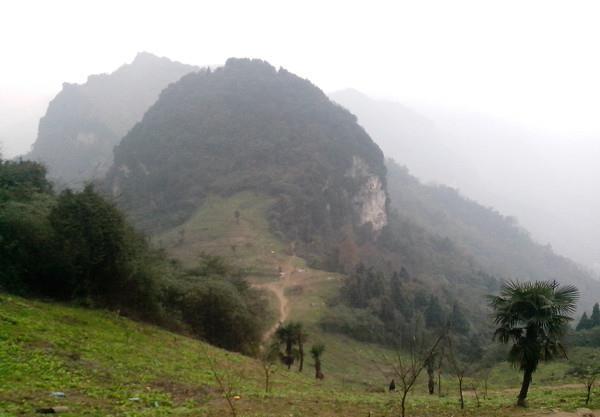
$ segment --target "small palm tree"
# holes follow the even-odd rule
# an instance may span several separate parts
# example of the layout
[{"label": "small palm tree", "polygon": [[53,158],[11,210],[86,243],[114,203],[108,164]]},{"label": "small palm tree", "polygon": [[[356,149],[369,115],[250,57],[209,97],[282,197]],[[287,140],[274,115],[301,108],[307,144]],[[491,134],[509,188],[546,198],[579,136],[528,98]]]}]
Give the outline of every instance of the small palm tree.
[{"label": "small palm tree", "polygon": [[281,355],[281,360],[287,367],[289,371],[293,363],[295,358],[294,351],[294,346],[297,342],[296,331],[296,325],[293,323],[289,323],[279,327],[276,331],[275,335],[279,343],[285,346],[284,351]]},{"label": "small palm tree", "polygon": [[501,343],[513,342],[509,355],[509,361],[520,368],[523,372],[523,380],[517,403],[520,406],[526,406],[526,398],[533,374],[536,370],[540,361],[549,361],[559,356],[566,357],[566,352],[561,342],[568,322],[572,320],[570,314],[574,313],[579,293],[575,286],[559,286],[557,282],[553,281],[532,282],[522,283],[511,281],[504,284],[499,296],[489,296],[490,304],[494,310],[496,329],[494,335]]},{"label": "small palm tree", "polygon": [[302,323],[299,322],[294,324],[294,329],[296,340],[296,344],[298,345],[299,365],[298,371],[301,372],[303,371],[304,357],[304,345],[308,338],[308,334],[304,330]]},{"label": "small palm tree", "polygon": [[323,379],[324,376],[321,369],[321,358],[325,350],[325,344],[317,344],[312,346],[310,351],[312,356],[314,360],[315,371],[315,375],[316,379]]}]

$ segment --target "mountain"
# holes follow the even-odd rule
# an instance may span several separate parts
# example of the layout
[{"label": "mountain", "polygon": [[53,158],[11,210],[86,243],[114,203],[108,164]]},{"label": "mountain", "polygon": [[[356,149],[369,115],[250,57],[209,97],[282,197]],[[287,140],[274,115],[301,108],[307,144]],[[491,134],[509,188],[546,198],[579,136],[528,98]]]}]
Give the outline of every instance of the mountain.
[{"label": "mountain", "polygon": [[222,68],[189,74],[163,91],[159,99],[115,149],[114,165],[108,174],[106,184],[141,228],[152,232],[180,224],[212,194],[227,196],[247,189],[276,198],[269,215],[272,227],[303,253],[325,254],[344,238],[372,240],[387,223],[387,194],[385,188],[385,167],[383,154],[347,110],[331,102],[323,92],[309,82],[283,69],[276,69],[262,60],[229,59]]},{"label": "mountain", "polygon": [[70,186],[77,186],[86,181],[103,176],[112,162],[112,149],[156,100],[160,92],[169,84],[198,68],[162,58],[144,52],[138,54],[131,64],[124,65],[111,74],[93,75],[82,85],[65,83],[62,90],[50,103],[46,113],[39,122],[38,135],[30,153],[24,157],[45,163],[51,177]]},{"label": "mountain", "polygon": [[425,182],[435,182],[453,187],[486,206],[492,206],[501,212],[516,216],[536,241],[551,244],[555,251],[589,267],[600,266],[600,243],[597,237],[600,232],[600,219],[596,214],[600,209],[600,200],[596,191],[600,186],[600,171],[596,162],[600,156],[600,142],[593,136],[581,134],[576,127],[568,135],[534,130],[481,114],[417,105],[405,106],[391,101],[374,99],[352,90],[331,93],[332,99],[347,108],[357,116],[360,123],[388,156],[407,166],[414,175]]},{"label": "mountain", "polygon": [[426,185],[410,174],[406,167],[401,166],[392,160],[387,160],[388,186],[392,208],[402,217],[408,219],[429,232],[440,237],[449,239],[490,273],[506,279],[529,280],[555,280],[565,284],[572,284],[578,287],[582,294],[581,303],[582,307],[591,307],[600,297],[600,283],[574,262],[555,253],[550,246],[537,244],[514,217],[504,216],[492,208],[485,207],[461,195],[456,189],[442,185]]},{"label": "mountain", "polygon": [[[435,331],[452,315],[464,318],[462,343],[474,357],[481,353],[480,346],[488,341],[487,326],[479,318],[486,314],[485,295],[498,289],[498,280],[473,260],[468,253],[448,239],[440,237],[412,221],[390,211],[384,155],[350,112],[330,100],[322,91],[308,81],[260,60],[229,59],[223,67],[189,74],[165,89],[152,107],[115,148],[113,164],[102,185],[140,228],[152,235],[155,242],[183,264],[191,265],[203,253],[221,256],[246,270],[251,275],[279,280],[279,272],[287,277],[278,295],[282,297],[295,286],[308,290],[310,278],[332,270],[346,275],[330,288],[326,306],[317,318],[318,327],[311,327],[313,331],[345,334],[367,342],[394,343],[398,337],[408,338],[423,317],[428,330]],[[306,278],[293,285],[292,274],[302,274]],[[290,319],[305,320],[305,314],[295,313]]]}]

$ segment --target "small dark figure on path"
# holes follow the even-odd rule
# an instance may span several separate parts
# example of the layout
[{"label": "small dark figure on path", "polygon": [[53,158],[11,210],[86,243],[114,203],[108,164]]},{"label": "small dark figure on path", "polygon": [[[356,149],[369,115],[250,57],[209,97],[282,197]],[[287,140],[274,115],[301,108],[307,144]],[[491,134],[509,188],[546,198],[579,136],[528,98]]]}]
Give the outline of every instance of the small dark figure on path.
[{"label": "small dark figure on path", "polygon": [[394,379],[392,379],[389,385],[389,392],[394,392],[396,389],[396,387]]}]

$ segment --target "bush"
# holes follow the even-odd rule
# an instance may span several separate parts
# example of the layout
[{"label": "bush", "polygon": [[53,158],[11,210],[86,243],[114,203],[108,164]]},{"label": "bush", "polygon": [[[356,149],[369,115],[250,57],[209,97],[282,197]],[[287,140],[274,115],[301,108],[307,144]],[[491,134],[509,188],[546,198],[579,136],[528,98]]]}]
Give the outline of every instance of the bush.
[{"label": "bush", "polygon": [[321,328],[326,331],[331,332],[344,334],[360,341],[369,342],[383,342],[385,338],[385,327],[382,321],[365,309],[353,309],[342,305],[338,305],[329,309],[325,316],[321,319],[320,324]]},{"label": "bush", "polygon": [[50,297],[55,299],[114,309],[128,315],[177,328],[186,327],[199,337],[220,347],[245,353],[255,353],[260,341],[267,313],[262,293],[253,289],[219,257],[205,256],[196,268],[185,272],[175,263],[170,261],[160,252],[151,248],[143,236],[133,230],[119,210],[101,196],[88,184],[81,193],[67,190],[56,197],[44,176],[46,172],[40,164],[29,162],[1,162],[0,170],[0,289],[18,294]]}]

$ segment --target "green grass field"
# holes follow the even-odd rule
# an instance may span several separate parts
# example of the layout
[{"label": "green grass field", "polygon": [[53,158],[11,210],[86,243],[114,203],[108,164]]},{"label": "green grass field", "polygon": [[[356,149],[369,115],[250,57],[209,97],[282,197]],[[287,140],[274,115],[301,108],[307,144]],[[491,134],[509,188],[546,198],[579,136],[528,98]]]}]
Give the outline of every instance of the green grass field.
[{"label": "green grass field", "polygon": [[[288,303],[289,319],[303,321],[309,334],[308,344],[322,342],[327,345],[323,360],[324,382],[313,379],[312,359],[307,359],[304,373],[278,367],[273,378],[273,390],[269,395],[264,392],[263,370],[259,361],[212,347],[199,341],[149,325],[131,321],[114,313],[19,298],[0,294],[0,417],[35,415],[35,409],[57,405],[69,406],[66,416],[222,416],[231,415],[213,371],[231,388],[237,415],[247,417],[274,416],[398,416],[399,395],[384,392],[390,378],[380,370],[389,368],[385,358],[393,357],[394,352],[381,347],[358,342],[347,337],[323,332],[317,324],[327,308],[326,301],[338,291],[343,276],[308,268],[302,259],[292,256],[283,243],[270,233],[265,216],[270,200],[246,192],[228,198],[212,198],[184,225],[155,238],[169,253],[187,265],[193,265],[201,253],[219,254],[249,273],[251,283],[272,285],[282,290]],[[497,365],[490,378],[488,399],[481,398],[479,408],[472,387],[479,382],[466,378],[466,410],[459,410],[457,383],[452,375],[444,374],[442,396],[428,396],[424,375],[409,398],[408,416],[466,416],[550,415],[557,410],[573,411],[583,406],[584,390],[578,382],[565,376],[569,363],[559,362],[540,366],[530,392],[530,408],[525,411],[513,407],[521,374],[507,364]],[[50,394],[56,391],[65,392],[66,398],[54,398]],[[590,408],[600,407],[600,399],[593,396]],[[285,280],[278,277],[279,266],[287,272]],[[585,350],[570,351],[571,356],[584,355]],[[240,210],[240,222],[235,219],[235,210]],[[481,383],[477,393],[483,397]]]},{"label": "green grass field", "polygon": [[[280,240],[274,237],[270,231],[266,216],[268,208],[272,203],[271,199],[248,192],[243,192],[228,198],[216,196],[209,197],[199,209],[183,224],[154,237],[154,243],[166,249],[171,256],[179,260],[186,266],[194,266],[202,254],[218,255],[227,259],[229,263],[255,276],[276,277],[277,267],[285,257],[286,246]],[[239,214],[239,220],[235,216],[236,210]]]},{"label": "green grass field", "polygon": [[[72,307],[2,295],[0,299],[0,416],[19,416],[32,415],[35,409],[60,404],[68,406],[70,411],[66,416],[190,416],[227,415],[227,407],[211,371],[211,364],[241,398],[235,401],[239,416],[291,416],[307,415],[340,416],[395,415],[399,396],[374,389],[378,385],[382,390],[384,384],[372,379],[363,387],[346,381],[343,376],[330,371],[323,382],[314,381],[309,364],[305,373],[276,369],[272,394],[264,395],[262,369],[256,360],[211,347],[198,341],[151,326],[134,322],[110,312]],[[541,378],[537,378],[531,392],[531,412],[556,409],[573,410],[582,405],[584,391],[578,387],[555,388],[542,386]],[[423,380],[410,400],[410,415],[456,415],[458,411],[456,384],[449,380],[443,380],[448,391],[442,397],[425,395]],[[467,415],[503,415],[520,413],[512,407],[516,393],[491,383],[489,398],[478,409],[472,393],[467,393]],[[340,355],[338,349],[349,340],[327,340],[328,350],[324,362],[326,372],[337,360],[346,362],[350,373],[355,372],[356,358]],[[540,377],[549,369],[558,373],[560,365],[553,365],[542,369]],[[65,392],[66,397],[60,400],[49,395],[55,391]],[[555,385],[565,381],[556,373]],[[600,404],[600,399],[593,398],[592,407]]]}]

